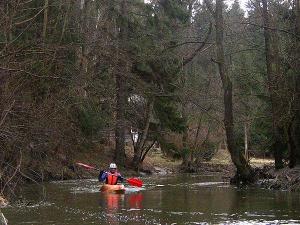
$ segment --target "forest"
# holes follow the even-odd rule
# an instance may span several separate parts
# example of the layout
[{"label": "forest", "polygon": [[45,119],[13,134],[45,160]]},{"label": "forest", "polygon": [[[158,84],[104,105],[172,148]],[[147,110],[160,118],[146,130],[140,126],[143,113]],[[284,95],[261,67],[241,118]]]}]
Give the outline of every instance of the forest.
[{"label": "forest", "polygon": [[[187,172],[208,159],[222,146],[228,150],[236,170],[235,182],[253,183],[256,179],[255,172],[248,159],[250,152],[275,158],[274,167],[279,170],[285,167],[293,168],[300,165],[300,0],[251,0],[243,6],[236,0],[230,3],[223,0],[153,0],[145,2],[141,0],[1,0],[0,5],[0,149],[0,195],[11,196],[26,181],[44,181],[49,177],[49,161],[59,162],[60,168],[73,170],[75,156],[81,152],[98,151],[101,156],[101,148],[108,148],[113,153],[115,162],[121,167],[142,170],[145,157],[157,144],[166,155],[182,159],[182,168]],[[132,143],[132,155],[128,153],[127,142]]]}]

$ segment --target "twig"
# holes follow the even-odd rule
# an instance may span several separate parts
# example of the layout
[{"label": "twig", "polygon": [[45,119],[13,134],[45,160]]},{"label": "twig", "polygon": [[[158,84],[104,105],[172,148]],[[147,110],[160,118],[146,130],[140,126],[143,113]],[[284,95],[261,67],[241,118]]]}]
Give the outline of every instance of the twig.
[{"label": "twig", "polygon": [[15,102],[15,100],[13,100],[12,104],[9,106],[7,110],[4,110],[5,113],[4,114],[1,119],[0,124],[0,128],[2,126],[8,114],[11,110]]},{"label": "twig", "polygon": [[20,172],[20,168],[22,160],[22,153],[20,150],[20,158],[19,163],[16,168],[14,172],[11,177],[7,180],[3,187],[1,191],[1,193],[2,195],[6,187],[16,175],[19,170]]}]

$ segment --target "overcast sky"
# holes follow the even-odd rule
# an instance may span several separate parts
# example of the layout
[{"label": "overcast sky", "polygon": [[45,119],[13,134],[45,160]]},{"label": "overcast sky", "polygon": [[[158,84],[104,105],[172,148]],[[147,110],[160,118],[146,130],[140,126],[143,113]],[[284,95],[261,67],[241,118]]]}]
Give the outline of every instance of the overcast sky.
[{"label": "overcast sky", "polygon": [[[246,3],[249,1],[247,0],[239,0],[241,8],[243,8],[246,12]],[[234,1],[235,0],[225,0],[230,6]],[[145,3],[146,1],[146,3],[151,1],[149,0],[144,0]],[[203,1],[201,0],[200,0],[201,2]]]},{"label": "overcast sky", "polygon": [[[249,0],[239,0],[240,5],[242,9],[246,11],[246,5],[248,1]],[[228,3],[230,5],[235,1],[233,0],[225,0],[227,4]]]}]

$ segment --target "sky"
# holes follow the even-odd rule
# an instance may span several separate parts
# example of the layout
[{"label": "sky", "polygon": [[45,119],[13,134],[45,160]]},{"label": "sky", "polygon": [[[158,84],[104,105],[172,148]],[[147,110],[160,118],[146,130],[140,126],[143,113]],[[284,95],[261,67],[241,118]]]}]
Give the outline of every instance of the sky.
[{"label": "sky", "polygon": [[[247,8],[246,9],[246,5],[248,1],[249,0],[239,0],[240,6],[245,12]],[[234,0],[225,0],[226,3],[230,5],[234,3]]]},{"label": "sky", "polygon": [[[246,11],[246,3],[249,1],[247,0],[239,0],[241,8],[245,11]],[[225,0],[228,5],[231,5],[234,1],[235,0]],[[146,3],[150,2],[150,0],[144,0],[145,4]],[[201,0],[200,0],[201,2],[203,1]]]}]

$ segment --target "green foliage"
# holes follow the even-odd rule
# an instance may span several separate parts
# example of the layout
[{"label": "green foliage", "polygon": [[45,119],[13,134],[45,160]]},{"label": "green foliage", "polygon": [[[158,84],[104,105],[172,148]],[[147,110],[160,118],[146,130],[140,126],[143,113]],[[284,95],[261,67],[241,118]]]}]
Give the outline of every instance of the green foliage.
[{"label": "green foliage", "polygon": [[177,147],[174,143],[170,142],[168,142],[162,138],[160,139],[159,140],[159,141],[162,152],[166,153],[165,154],[177,159],[182,158],[182,157],[184,153],[184,151],[183,151]]},{"label": "green foliage", "polygon": [[[133,57],[133,72],[145,85],[141,87],[139,83],[135,87],[136,82],[132,84],[132,92],[143,93],[142,96],[149,99],[154,98],[154,115],[159,121],[159,126],[161,130],[167,130],[177,132],[182,132],[185,128],[185,122],[178,111],[178,102],[171,96],[175,96],[178,89],[175,84],[178,80],[181,65],[181,61],[177,54],[177,50],[164,51],[166,46],[173,42],[178,35],[177,28],[187,22],[188,14],[185,6],[182,1],[167,1],[159,1],[156,6],[152,7],[145,5],[142,10],[147,17],[136,18],[132,16],[129,22],[130,34],[130,38],[135,40],[129,43],[131,53]],[[158,97],[161,95],[165,97]]]},{"label": "green foliage", "polygon": [[86,103],[76,108],[75,114],[76,122],[76,123],[79,127],[83,135],[87,137],[96,137],[103,128],[105,128],[106,124],[106,115],[101,112],[97,106]]},{"label": "green foliage", "polygon": [[162,98],[157,98],[157,99],[154,106],[155,114],[159,119],[160,123],[162,129],[167,129],[174,132],[183,132],[186,128],[186,122],[182,117],[177,110],[177,109],[176,105],[174,101],[170,101],[170,99],[161,97]]},{"label": "green foliage", "polygon": [[177,20],[178,20],[182,23],[184,23],[188,22],[189,18],[189,15],[186,9],[187,6],[186,5],[185,1],[175,0],[161,0],[160,3],[163,9],[167,19],[169,23],[166,23],[166,25],[172,25],[172,21]]}]

